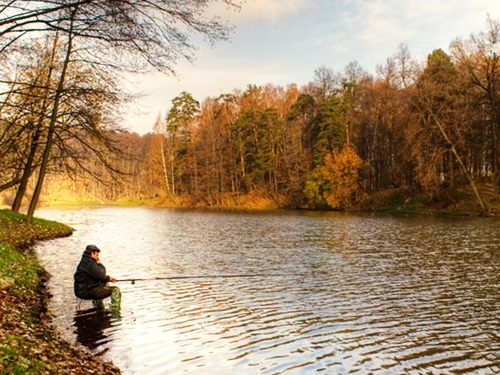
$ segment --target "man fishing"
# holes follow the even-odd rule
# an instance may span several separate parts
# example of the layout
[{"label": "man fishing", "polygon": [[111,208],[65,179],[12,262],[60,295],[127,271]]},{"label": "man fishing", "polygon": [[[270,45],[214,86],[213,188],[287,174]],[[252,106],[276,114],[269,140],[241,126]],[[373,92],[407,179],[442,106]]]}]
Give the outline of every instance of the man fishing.
[{"label": "man fishing", "polygon": [[93,300],[94,307],[101,309],[104,307],[102,300],[111,296],[111,307],[119,310],[121,301],[121,290],[116,286],[109,286],[107,282],[116,282],[116,278],[107,275],[105,266],[100,262],[99,257],[100,249],[95,245],[87,245],[74,275],[74,292],[77,297],[82,299]]}]

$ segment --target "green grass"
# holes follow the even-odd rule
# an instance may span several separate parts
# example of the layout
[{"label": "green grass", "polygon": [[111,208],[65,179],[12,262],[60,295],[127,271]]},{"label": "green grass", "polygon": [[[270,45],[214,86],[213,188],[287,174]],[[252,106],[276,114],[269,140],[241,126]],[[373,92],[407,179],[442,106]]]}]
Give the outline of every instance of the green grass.
[{"label": "green grass", "polygon": [[38,260],[29,253],[30,248],[36,241],[70,235],[73,231],[68,226],[58,223],[41,219],[36,219],[30,224],[23,222],[25,215],[6,210],[0,210],[0,285],[5,286],[0,292],[0,367],[0,374],[16,375],[56,374],[44,349],[48,345],[46,335],[51,335],[43,324],[40,315],[43,311],[43,299],[45,294],[41,293],[45,272]]},{"label": "green grass", "polygon": [[15,290],[23,290],[24,288],[35,291],[40,285],[40,274],[43,270],[39,263],[35,259],[20,252],[11,245],[3,243],[0,243],[0,277],[12,279],[14,282]]},{"label": "green grass", "polygon": [[25,215],[6,210],[0,210],[0,277],[13,279],[15,283],[15,290],[27,288],[26,289],[34,291],[40,286],[41,278],[40,276],[43,270],[38,261],[21,250],[29,249],[29,247],[39,240],[50,239],[69,235],[73,232],[71,228],[63,224],[51,221],[35,218],[31,224],[23,222]]}]

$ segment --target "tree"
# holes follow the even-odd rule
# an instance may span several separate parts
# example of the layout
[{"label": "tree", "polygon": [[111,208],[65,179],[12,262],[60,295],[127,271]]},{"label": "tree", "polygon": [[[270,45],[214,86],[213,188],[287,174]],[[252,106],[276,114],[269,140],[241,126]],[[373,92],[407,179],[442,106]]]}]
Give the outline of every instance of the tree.
[{"label": "tree", "polygon": [[332,93],[320,103],[318,121],[316,125],[317,127],[314,140],[314,161],[316,165],[320,164],[325,156],[334,149],[341,149],[346,140],[346,124],[343,120],[342,111],[342,96],[338,93]]},{"label": "tree", "polygon": [[291,106],[283,123],[283,138],[280,144],[280,164],[278,170],[281,176],[280,181],[281,190],[283,191],[292,207],[300,207],[302,203],[304,185],[307,173],[310,169],[312,165],[312,150],[309,146],[313,143],[309,131],[314,126],[314,122],[317,118],[317,113],[316,103],[314,99],[311,95],[303,93],[299,93],[294,102]]},{"label": "tree", "polygon": [[259,110],[256,106],[249,108],[241,108],[242,111],[238,117],[233,123],[231,127],[231,137],[234,142],[235,154],[238,166],[238,177],[239,184],[238,191],[247,193],[256,187],[254,177],[256,170],[254,164],[258,151],[257,147],[258,137],[258,116],[256,112]]},{"label": "tree", "polygon": [[261,181],[263,182],[263,186],[270,192],[277,192],[278,190],[277,178],[278,170],[278,150],[279,144],[282,138],[282,130],[283,128],[281,120],[275,108],[267,108],[261,115],[259,121],[259,128],[258,153],[256,156],[255,168],[261,176]]},{"label": "tree", "polygon": [[500,23],[488,17],[486,31],[471,35],[469,39],[465,40],[455,39],[450,46],[451,53],[459,70],[463,72],[469,84],[477,90],[476,98],[478,105],[477,113],[482,113],[483,117],[480,121],[483,132],[490,141],[489,153],[490,157],[486,168],[490,170],[493,176],[497,194],[500,192]]},{"label": "tree", "polygon": [[340,79],[338,75],[332,69],[322,66],[314,71],[314,77],[309,89],[316,100],[320,103],[327,98],[332,94],[338,89]]},{"label": "tree", "polygon": [[366,199],[366,195],[363,190],[360,179],[360,173],[364,165],[362,160],[350,145],[346,145],[340,152],[334,151],[325,157],[326,178],[329,184],[329,188],[325,195],[325,200],[331,208],[343,210],[362,202]]},{"label": "tree", "polygon": [[17,66],[14,71],[15,77],[9,81],[3,81],[8,89],[1,107],[2,115],[0,119],[0,156],[3,172],[0,178],[0,191],[19,185],[18,193],[13,205],[13,210],[17,212],[29,178],[34,171],[37,161],[39,142],[43,132],[43,124],[45,120],[48,106],[47,95],[47,86],[51,79],[51,69],[46,69],[51,63],[52,48],[46,53],[40,53],[41,45],[34,45],[31,51],[35,61],[33,68],[26,64],[26,60],[21,56],[17,62]]},{"label": "tree", "polygon": [[200,114],[197,119],[197,125],[194,131],[194,151],[197,156],[197,170],[199,185],[195,199],[201,199],[209,205],[220,204],[224,196],[238,194],[238,185],[239,177],[237,171],[235,150],[232,138],[231,128],[237,116],[238,106],[235,95],[225,94],[215,98],[207,98],[203,103]]},{"label": "tree", "polygon": [[207,11],[212,4],[222,3],[233,9],[239,9],[240,4],[232,0],[187,0],[180,2],[167,0],[149,1],[76,0],[68,2],[64,0],[44,1],[5,0],[1,2],[0,13],[0,52],[15,47],[18,42],[27,38],[36,38],[41,35],[58,33],[63,34],[73,33],[78,39],[81,47],[80,54],[86,54],[85,60],[91,60],[98,66],[111,67],[133,71],[155,69],[175,74],[175,63],[179,58],[192,60],[194,47],[190,42],[190,37],[197,34],[205,36],[210,44],[227,39],[232,27]]},{"label": "tree", "polygon": [[[482,211],[486,213],[486,207],[474,181],[459,150],[463,146],[462,137],[463,129],[461,128],[460,113],[462,98],[459,85],[458,73],[449,56],[441,50],[435,50],[428,58],[427,65],[417,83],[415,105],[421,117],[421,124],[425,127],[424,140],[434,139],[434,144],[430,144],[425,153],[421,152],[422,159],[421,167],[422,181],[430,174],[430,186],[435,185],[434,190],[439,189],[439,185],[445,182],[451,184],[454,173],[454,166],[448,162],[445,158],[450,152],[457,162],[461,170],[474,192]],[[436,155],[432,160],[429,155]]]},{"label": "tree", "polygon": [[365,71],[355,61],[346,66],[344,76],[334,74],[333,71],[323,67],[315,71],[315,81],[308,87],[312,92],[316,92],[318,106],[317,119],[314,123],[311,131],[313,142],[314,156],[313,156],[315,164],[318,165],[322,163],[324,157],[334,149],[339,150],[343,148],[344,144],[349,144],[351,140],[350,137],[351,128],[357,121],[355,116],[357,96],[358,84],[361,79],[367,75]]},{"label": "tree", "polygon": [[377,77],[364,76],[359,82],[356,88],[355,116],[357,127],[353,133],[354,144],[359,155],[368,165],[366,172],[367,187],[371,190],[378,190],[400,188],[406,188],[414,185],[413,170],[414,159],[411,155],[411,145],[409,141],[414,124],[411,120],[411,115],[409,94],[413,89],[413,85],[416,75],[414,64],[410,59],[409,50],[404,46],[400,46],[396,54],[388,58],[385,64],[377,66]]},{"label": "tree", "polygon": [[236,96],[232,94],[223,94],[217,98],[218,105],[217,111],[214,115],[214,120],[221,128],[221,137],[217,139],[217,145],[216,149],[220,155],[219,174],[221,176],[220,189],[221,192],[228,191],[232,193],[239,193],[239,178],[236,153],[234,141],[231,129],[238,116],[240,109]]},{"label": "tree", "polygon": [[[137,2],[100,0],[67,2],[63,1],[4,1],[0,9],[0,51],[14,50],[22,40],[37,38],[41,35],[52,35],[56,45],[60,43],[64,44],[64,58],[55,81],[55,88],[43,154],[34,193],[26,217],[26,221],[31,221],[44,181],[60,116],[59,108],[66,89],[67,75],[74,61],[83,61],[102,72],[121,71],[145,71],[153,68],[175,74],[173,67],[178,58],[192,59],[193,46],[189,42],[190,34],[203,34],[212,43],[227,38],[230,28],[215,17],[207,20],[203,11],[211,4],[220,1],[195,1],[174,2],[163,0],[154,2],[144,1]],[[236,6],[231,0],[219,0],[230,6]]]},{"label": "tree", "polygon": [[357,118],[356,113],[359,107],[358,104],[358,99],[360,88],[360,83],[364,78],[368,76],[367,72],[356,62],[351,62],[346,67],[344,76],[342,80],[342,84],[340,89],[340,93],[342,98],[341,111],[341,121],[345,128],[345,142],[348,146],[351,142],[351,133],[357,124]]},{"label": "tree", "polygon": [[306,184],[305,193],[307,197],[311,199],[314,205],[319,208],[327,207],[337,210],[344,210],[364,201],[367,197],[362,187],[360,173],[364,166],[362,159],[361,159],[350,145],[346,145],[341,151],[334,150],[325,156],[323,164],[315,169],[310,175]]},{"label": "tree", "polygon": [[[46,43],[33,46],[27,58],[20,57],[16,70],[11,73],[15,76],[5,80],[10,89],[5,98],[2,113],[4,126],[0,127],[0,131],[18,134],[14,139],[20,152],[17,159],[18,170],[22,172],[21,178],[16,181],[17,191],[12,210],[17,211],[26,192],[29,177],[38,171],[38,180],[41,187],[46,171],[64,171],[71,175],[81,171],[86,171],[96,178],[100,178],[98,171],[90,171],[85,162],[91,154],[97,156],[109,171],[115,172],[113,166],[108,162],[105,154],[119,152],[113,145],[111,130],[116,129],[111,123],[120,96],[112,79],[103,72],[99,75],[87,65],[81,62],[69,62],[66,68],[64,90],[59,87],[61,67],[65,62],[64,44],[58,43],[58,39],[47,38]],[[41,190],[40,186],[28,210],[27,220],[32,214],[37,198]],[[45,172],[39,172],[41,165]]]},{"label": "tree", "polygon": [[[58,48],[57,44],[57,40],[54,40],[52,48],[46,48],[40,60],[35,67],[38,70],[31,76],[32,83],[28,81],[27,87],[30,92],[25,95],[21,95],[21,100],[34,101],[34,107],[28,117],[27,121],[29,125],[28,133],[29,143],[27,150],[28,154],[22,157],[20,161],[25,161],[21,178],[12,207],[13,212],[19,212],[22,202],[28,186],[29,178],[35,170],[35,158],[36,160],[40,140],[44,131],[44,124],[47,118],[47,112],[50,104],[49,91],[52,84],[54,65]],[[38,79],[45,81],[38,85],[37,83]],[[37,93],[40,89],[41,87],[42,93]]]},{"label": "tree", "polygon": [[[172,196],[175,194],[172,190],[169,175],[171,169],[168,159],[172,152],[170,149],[170,144],[167,139],[166,134],[166,126],[158,114],[154,127],[154,135],[152,148],[150,152],[150,156],[148,159],[154,164],[151,173],[153,174],[152,179],[156,174],[161,174],[163,177],[164,184],[163,184],[165,191],[168,196]],[[161,171],[161,172],[154,173],[156,171]]]},{"label": "tree", "polygon": [[[188,152],[190,148],[192,140],[192,132],[190,128],[199,112],[200,104],[188,92],[183,92],[172,100],[172,107],[169,111],[166,118],[166,131],[171,147],[171,154],[170,156],[172,169],[171,174],[171,184],[173,193],[176,194],[179,189],[179,182],[182,182],[182,178],[187,176],[187,170],[185,162],[189,156]],[[193,173],[194,178],[196,181],[196,172]]]}]

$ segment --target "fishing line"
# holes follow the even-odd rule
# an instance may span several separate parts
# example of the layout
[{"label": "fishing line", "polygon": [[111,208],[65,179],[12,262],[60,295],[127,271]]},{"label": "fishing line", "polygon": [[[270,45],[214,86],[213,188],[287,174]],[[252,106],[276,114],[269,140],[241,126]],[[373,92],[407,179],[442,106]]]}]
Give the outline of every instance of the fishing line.
[{"label": "fishing line", "polygon": [[120,279],[115,282],[130,282],[133,284],[138,281],[146,281],[169,280],[174,280],[197,279],[203,279],[234,278],[243,278],[266,277],[281,277],[300,276],[304,276],[295,274],[291,275],[289,274],[224,274],[222,275],[208,275],[186,276],[174,276],[166,277],[144,278],[134,278]]}]

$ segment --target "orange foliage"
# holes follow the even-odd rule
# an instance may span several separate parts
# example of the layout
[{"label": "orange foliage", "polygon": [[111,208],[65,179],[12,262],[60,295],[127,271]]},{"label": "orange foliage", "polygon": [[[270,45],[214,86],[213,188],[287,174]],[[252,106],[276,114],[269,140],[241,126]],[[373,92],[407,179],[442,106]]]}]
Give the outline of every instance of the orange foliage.
[{"label": "orange foliage", "polygon": [[367,195],[362,189],[359,182],[360,178],[360,172],[364,165],[363,161],[352,147],[347,145],[339,152],[335,150],[324,158],[325,166],[324,164],[325,177],[329,184],[329,188],[324,194],[324,198],[330,207],[336,209],[345,209],[363,201]]}]

